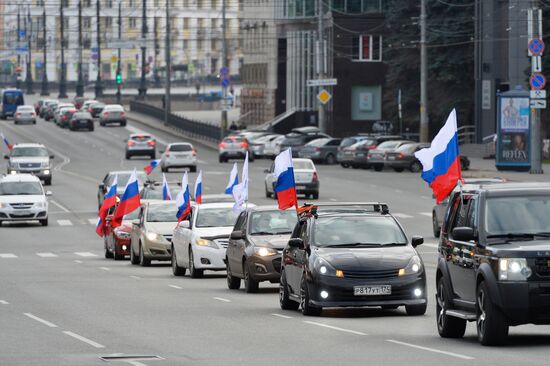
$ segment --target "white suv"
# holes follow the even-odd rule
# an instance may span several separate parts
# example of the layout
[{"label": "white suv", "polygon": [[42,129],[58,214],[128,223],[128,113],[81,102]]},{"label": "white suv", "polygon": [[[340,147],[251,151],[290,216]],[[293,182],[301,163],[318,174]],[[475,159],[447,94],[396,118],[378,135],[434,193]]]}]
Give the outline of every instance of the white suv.
[{"label": "white suv", "polygon": [[39,179],[35,176],[28,174],[14,174],[0,178],[0,225],[5,221],[39,221],[42,226],[48,226],[48,202],[46,196],[50,196],[51,192],[47,191],[45,192]]}]

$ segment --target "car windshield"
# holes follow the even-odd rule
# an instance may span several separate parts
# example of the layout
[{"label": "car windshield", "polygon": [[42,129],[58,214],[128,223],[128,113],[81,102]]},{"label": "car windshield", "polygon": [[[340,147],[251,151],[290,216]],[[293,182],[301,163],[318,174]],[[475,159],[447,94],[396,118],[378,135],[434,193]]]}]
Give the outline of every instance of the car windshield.
[{"label": "car windshield", "polygon": [[11,157],[46,157],[49,155],[47,150],[45,148],[35,147],[15,147],[11,153]]},{"label": "car windshield", "polygon": [[197,215],[196,222],[195,226],[199,228],[212,227],[232,227],[235,223],[237,217],[230,207],[224,208],[204,208],[199,210]]},{"label": "car windshield", "polygon": [[17,109],[17,111],[22,112],[30,112],[34,111],[34,107],[30,106],[19,106]]},{"label": "car windshield", "polygon": [[388,141],[384,142],[379,145],[378,145],[377,149],[382,150],[389,150],[394,149],[401,143],[398,141]]},{"label": "car windshield", "polygon": [[105,104],[101,103],[93,103],[91,106],[91,108],[96,109],[101,109],[105,107]]},{"label": "car windshield", "polygon": [[332,138],[320,138],[310,142],[305,145],[306,146],[320,147],[323,146],[328,143],[331,139]]},{"label": "car windshield", "polygon": [[43,190],[41,184],[38,182],[4,182],[0,184],[0,195],[43,195]]},{"label": "car windshield", "polygon": [[123,220],[129,220],[127,221],[138,219],[139,217],[139,209],[138,211],[137,209],[133,211],[125,215],[124,214]]},{"label": "car windshield", "polygon": [[293,165],[295,170],[314,170],[315,168],[312,162],[310,161],[305,161],[301,160],[303,161],[293,161]]},{"label": "car windshield", "polygon": [[349,138],[345,138],[341,141],[340,146],[341,147],[347,147],[352,145],[359,141],[356,139],[358,138],[350,137]]},{"label": "car windshield", "polygon": [[399,152],[407,154],[411,154],[414,152],[418,145],[414,144],[405,144],[396,149],[396,152]]},{"label": "car windshield", "polygon": [[287,145],[291,145],[289,146],[296,145],[301,145],[304,141],[305,135],[302,134],[292,133],[287,135],[282,143],[282,144]]},{"label": "car windshield", "polygon": [[189,144],[176,144],[170,146],[169,151],[176,152],[183,152],[192,151],[192,146]]},{"label": "car windshield", "polygon": [[297,220],[296,213],[291,210],[286,211],[275,210],[271,211],[266,211],[254,212],[251,217],[250,224],[250,235],[269,235],[290,234],[296,224]]},{"label": "car windshield", "polygon": [[159,204],[149,205],[147,212],[147,222],[177,222],[177,209],[175,201],[168,201],[164,204]]},{"label": "car windshield", "polygon": [[542,196],[527,196],[518,197],[498,197],[488,198],[486,202],[485,221],[487,236],[496,235],[502,235],[522,233],[528,234],[545,233],[550,233],[550,222],[548,219],[550,216],[550,195]]},{"label": "car windshield", "polygon": [[130,136],[131,140],[138,142],[145,142],[151,140],[151,136],[147,135],[139,135],[135,136]]},{"label": "car windshield", "polygon": [[72,116],[76,119],[90,119],[92,118],[90,114],[88,113],[76,113]]},{"label": "car windshield", "polygon": [[123,111],[123,107],[122,106],[114,105],[109,105],[104,108],[106,112],[107,111]]},{"label": "car windshield", "polygon": [[389,216],[358,216],[319,217],[316,221],[314,232],[314,243],[319,246],[345,246],[374,245],[406,245],[407,241],[405,236],[393,218]]},{"label": "car windshield", "polygon": [[224,138],[223,142],[226,143],[239,143],[244,142],[246,141],[244,137],[232,136]]}]

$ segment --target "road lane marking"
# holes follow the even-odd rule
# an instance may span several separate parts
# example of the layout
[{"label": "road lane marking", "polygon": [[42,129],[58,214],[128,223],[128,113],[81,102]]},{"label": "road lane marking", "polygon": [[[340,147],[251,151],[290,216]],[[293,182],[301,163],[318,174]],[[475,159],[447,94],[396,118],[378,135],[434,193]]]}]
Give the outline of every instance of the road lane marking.
[{"label": "road lane marking", "polygon": [[14,254],[10,253],[0,253],[0,258],[6,258],[4,259],[11,258],[16,258],[18,257]]},{"label": "road lane marking", "polygon": [[392,214],[394,217],[406,219],[407,218],[413,218],[414,216],[402,213],[392,213]]},{"label": "road lane marking", "polygon": [[45,252],[41,253],[36,253],[37,256],[44,258],[50,258],[59,257],[55,254],[50,252]]},{"label": "road lane marking", "polygon": [[337,202],[337,199],[333,198],[328,199],[332,202]]},{"label": "road lane marking", "polygon": [[430,212],[420,212],[421,215],[429,217],[432,217],[432,213]]},{"label": "road lane marking", "polygon": [[78,264],[84,263],[82,261],[78,260],[74,260],[75,263],[80,263]]},{"label": "road lane marking", "polygon": [[103,348],[106,347],[94,341],[84,337],[72,332],[68,331],[63,331],[63,333],[74,338],[90,345],[96,348]]},{"label": "road lane marking", "polygon": [[52,328],[56,328],[58,326],[48,321],[38,317],[30,313],[24,313],[24,315],[47,326]]},{"label": "road lane marking", "polygon": [[423,244],[422,245],[422,246],[434,248],[438,248],[438,244],[429,243],[425,243]]},{"label": "road lane marking", "polygon": [[9,305],[9,302],[8,302],[4,300],[0,300],[0,304],[5,305]]},{"label": "road lane marking", "polygon": [[292,319],[292,317],[290,316],[283,315],[281,314],[273,313],[270,315],[277,317],[285,319]]},{"label": "road lane marking", "polygon": [[432,200],[433,198],[426,196],[421,196],[421,198],[425,199]]},{"label": "road lane marking", "polygon": [[213,299],[223,302],[230,303],[228,302],[232,302],[231,300],[219,297],[213,297]]},{"label": "road lane marking", "polygon": [[110,271],[110,268],[106,267],[99,267],[99,269],[106,271]]},{"label": "road lane marking", "polygon": [[403,191],[398,189],[395,189],[395,192],[398,193],[403,193]]},{"label": "road lane marking", "polygon": [[430,352],[442,354],[462,359],[467,360],[471,360],[475,358],[468,356],[451,352],[441,350],[412,344],[398,341],[396,340],[385,340],[388,342],[405,346],[422,350]]},{"label": "road lane marking", "polygon": [[182,289],[184,289],[182,287],[175,285],[168,285],[169,287],[181,290]]},{"label": "road lane marking", "polygon": [[97,255],[93,253],[89,252],[76,252],[73,254],[75,254],[82,257],[97,257]]},{"label": "road lane marking", "polygon": [[64,219],[61,219],[57,220],[58,225],[61,226],[73,226],[72,222],[69,220]]},{"label": "road lane marking", "polygon": [[138,280],[142,279],[141,278],[141,277],[133,275],[132,275],[128,277]]},{"label": "road lane marking", "polygon": [[57,201],[53,200],[50,199],[49,201],[53,204],[57,206],[59,208],[66,213],[70,213],[70,210],[65,207],[59,203]]},{"label": "road lane marking", "polygon": [[88,219],[89,224],[93,225],[97,225],[98,219],[96,218],[92,218],[94,219]]},{"label": "road lane marking", "polygon": [[305,323],[322,327],[339,331],[353,334],[358,335],[365,336],[368,334],[360,332],[343,328],[333,326],[321,323],[310,321],[304,321],[304,323]]}]

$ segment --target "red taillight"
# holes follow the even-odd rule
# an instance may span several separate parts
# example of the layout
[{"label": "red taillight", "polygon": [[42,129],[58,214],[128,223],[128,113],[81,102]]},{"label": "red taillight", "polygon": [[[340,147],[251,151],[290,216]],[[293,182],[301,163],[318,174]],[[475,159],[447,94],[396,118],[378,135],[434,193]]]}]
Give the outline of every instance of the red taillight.
[{"label": "red taillight", "polygon": [[223,142],[222,142],[218,144],[219,148],[225,148],[226,146],[227,145]]},{"label": "red taillight", "polygon": [[22,114],[20,112],[16,112],[16,116],[20,116]]},{"label": "red taillight", "polygon": [[320,152],[321,150],[321,148],[320,147],[316,147],[315,150],[316,152]]},{"label": "red taillight", "polygon": [[128,146],[134,146],[135,144],[135,142],[131,140],[128,141]]},{"label": "red taillight", "polygon": [[103,116],[107,116],[110,114],[107,112],[103,112],[103,114],[102,112]]},{"label": "red taillight", "polygon": [[196,149],[193,148],[192,153],[193,156],[196,156],[197,152]]},{"label": "red taillight", "polygon": [[151,146],[155,146],[156,145],[156,141],[152,140],[150,140],[146,143]]},{"label": "red taillight", "polygon": [[313,172],[313,182],[317,182],[319,181],[317,172]]},{"label": "red taillight", "polygon": [[240,147],[247,148],[249,147],[249,144],[246,142],[241,142],[240,145]]},{"label": "red taillight", "polygon": [[93,112],[93,109],[92,108],[88,108],[88,112],[91,113]]},{"label": "red taillight", "polygon": [[399,160],[403,160],[404,159],[404,155],[401,153],[400,152],[397,158]]},{"label": "red taillight", "polygon": [[367,149],[370,150],[376,149],[377,145],[371,145],[367,146]]},{"label": "red taillight", "polygon": [[36,116],[36,113],[35,112],[31,112],[31,116]]},{"label": "red taillight", "polygon": [[121,112],[120,114],[121,116],[125,116],[125,112]]}]

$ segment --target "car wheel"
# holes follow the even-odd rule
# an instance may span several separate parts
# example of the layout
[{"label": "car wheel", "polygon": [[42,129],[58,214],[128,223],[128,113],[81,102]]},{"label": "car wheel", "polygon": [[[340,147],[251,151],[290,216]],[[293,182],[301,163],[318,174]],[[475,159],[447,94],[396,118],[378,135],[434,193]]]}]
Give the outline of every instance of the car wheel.
[{"label": "car wheel", "polygon": [[360,167],[360,165],[358,164],[351,164],[352,169],[359,169]]},{"label": "car wheel", "polygon": [[268,190],[266,186],[265,188],[265,197],[267,198],[271,198],[272,195],[271,194]]},{"label": "car wheel", "polygon": [[444,279],[440,278],[437,283],[436,302],[436,319],[438,332],[441,337],[446,338],[462,338],[464,335],[466,327],[466,320],[450,316],[445,313],[449,309],[449,305],[448,301],[449,297],[445,284]]},{"label": "car wheel", "polygon": [[136,265],[140,264],[139,263],[139,257],[137,257],[134,253],[134,251],[132,247],[130,249],[130,260],[131,264]]},{"label": "car wheel", "polygon": [[108,248],[106,242],[104,246],[105,251],[105,255],[104,255],[106,259],[110,259],[113,258],[113,253],[110,252]]},{"label": "car wheel", "polygon": [[164,173],[168,172],[168,168],[161,165],[161,171]]},{"label": "car wheel", "polygon": [[126,122],[122,122],[119,124],[123,127],[126,126]]},{"label": "car wheel", "polygon": [[105,123],[101,122],[100,121],[100,126],[105,127]]},{"label": "car wheel", "polygon": [[113,256],[115,261],[119,261],[124,259],[124,255],[120,254],[117,254],[116,252],[116,248],[113,253]]},{"label": "car wheel", "polygon": [[193,252],[190,248],[189,253],[189,273],[191,278],[202,278],[204,274],[204,271],[201,269],[196,269],[194,263],[194,257]]},{"label": "car wheel", "polygon": [[315,192],[311,194],[312,199],[319,199],[319,192]]},{"label": "car wheel", "polygon": [[249,160],[249,162],[253,162],[254,160],[254,154],[249,154],[248,162]]},{"label": "car wheel", "polygon": [[487,284],[483,281],[478,285],[476,301],[477,319],[476,321],[478,337],[479,342],[483,345],[489,346],[500,345],[506,340],[508,334],[509,326],[506,318],[502,312],[492,301]]},{"label": "car wheel", "polygon": [[412,316],[420,316],[425,314],[427,309],[427,303],[423,303],[425,304],[407,305],[405,307],[407,315]]},{"label": "car wheel", "polygon": [[435,212],[432,212],[432,225],[434,237],[439,238],[441,229],[438,223],[437,217]]},{"label": "car wheel", "polygon": [[186,272],[186,268],[182,267],[180,267],[177,263],[177,261],[175,249],[173,245],[171,249],[172,253],[172,257],[171,260],[172,271],[174,276],[184,276]]},{"label": "car wheel", "polygon": [[151,154],[150,155],[151,160],[154,160],[156,156],[155,152],[154,152]]},{"label": "car wheel", "polygon": [[304,274],[301,286],[300,307],[301,305],[302,314],[308,316],[318,316],[322,313],[322,308],[313,306],[310,304],[310,300],[309,289],[306,282]]},{"label": "car wheel", "polygon": [[350,166],[350,164],[346,163],[341,163],[341,167],[345,168],[349,168]]},{"label": "car wheel", "polygon": [[130,153],[129,155],[127,152],[125,156],[126,160],[129,160],[131,157]]},{"label": "car wheel", "polygon": [[282,271],[279,287],[279,297],[280,305],[281,309],[286,310],[297,310],[301,304],[290,299],[288,287],[286,281],[286,276],[284,271]]},{"label": "car wheel", "polygon": [[18,121],[16,120],[14,120],[14,125],[17,125],[18,123]]},{"label": "car wheel", "polygon": [[93,124],[89,127],[89,131],[94,131],[94,127]]},{"label": "car wheel", "polygon": [[40,224],[43,226],[48,226],[48,218],[44,219],[39,220]]},{"label": "car wheel", "polygon": [[246,293],[257,293],[259,288],[259,282],[253,279],[250,273],[248,266],[245,261],[244,263],[243,261],[243,269],[244,277],[245,289]]},{"label": "car wheel", "polygon": [[146,267],[150,265],[151,262],[152,261],[144,256],[144,252],[142,248],[142,246],[140,246],[139,260],[139,264],[144,267]]},{"label": "car wheel", "polygon": [[221,156],[219,156],[219,163],[224,163],[225,161],[225,159]]},{"label": "car wheel", "polygon": [[404,168],[394,168],[394,171],[397,172],[403,172],[404,170]]},{"label": "car wheel", "polygon": [[325,163],[329,165],[332,165],[336,163],[336,159],[334,155],[332,154],[328,154],[325,159]]},{"label": "car wheel", "polygon": [[45,184],[46,186],[50,186],[52,182],[52,178],[49,178],[45,180]]},{"label": "car wheel", "polygon": [[409,169],[410,169],[411,172],[416,173],[420,172],[422,169],[422,165],[418,162],[416,161],[412,163]]},{"label": "car wheel", "polygon": [[382,171],[384,166],[383,164],[376,164],[374,165],[373,166],[374,170],[378,172]]},{"label": "car wheel", "polygon": [[195,172],[197,171],[197,167],[195,166],[191,166],[190,168],[190,172],[194,173]]},{"label": "car wheel", "polygon": [[[241,279],[237,277],[232,276],[231,270],[230,269],[229,264],[227,266],[227,285],[229,289],[238,290],[240,287],[241,283]],[[229,263],[228,259],[226,256],[226,263],[228,263]]]}]

